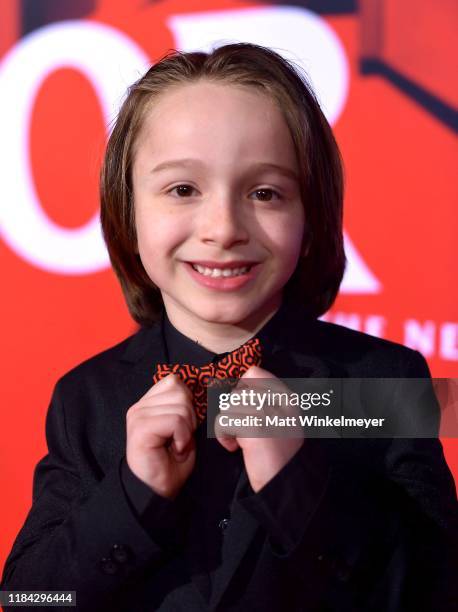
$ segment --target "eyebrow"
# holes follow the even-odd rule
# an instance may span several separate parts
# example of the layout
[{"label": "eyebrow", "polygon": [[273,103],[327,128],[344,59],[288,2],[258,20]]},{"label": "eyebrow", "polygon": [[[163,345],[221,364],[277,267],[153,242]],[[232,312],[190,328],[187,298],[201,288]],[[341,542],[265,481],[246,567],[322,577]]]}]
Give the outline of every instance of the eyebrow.
[{"label": "eyebrow", "polygon": [[[163,162],[155,166],[151,171],[151,173],[157,173],[164,170],[180,167],[191,167],[195,166],[200,167],[205,167],[206,164],[200,160],[189,158],[182,158],[184,159],[171,160]],[[299,181],[299,178],[296,172],[287,167],[267,162],[259,162],[254,164],[250,168],[250,170],[272,170],[281,174],[294,181]]]}]

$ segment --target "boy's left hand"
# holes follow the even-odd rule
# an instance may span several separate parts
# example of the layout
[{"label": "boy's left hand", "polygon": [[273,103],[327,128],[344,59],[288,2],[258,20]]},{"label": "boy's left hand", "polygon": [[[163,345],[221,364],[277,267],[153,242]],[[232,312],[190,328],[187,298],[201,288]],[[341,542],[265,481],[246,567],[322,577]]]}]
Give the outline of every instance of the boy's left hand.
[{"label": "boy's left hand", "polygon": [[[220,427],[215,427],[216,436],[221,445],[233,453],[238,447],[242,449],[245,467],[252,488],[256,493],[265,485],[285,466],[304,444],[304,437],[242,437],[236,432],[247,432],[247,427],[229,428],[224,428],[224,434]],[[246,381],[250,389],[256,388],[256,392],[261,393],[265,392],[269,389],[276,392],[287,393],[291,392],[278,378],[271,373],[257,366],[253,366],[240,378],[240,382]],[[228,410],[231,416],[260,415],[253,408],[245,409],[242,413],[239,408],[236,415],[233,409]]]}]

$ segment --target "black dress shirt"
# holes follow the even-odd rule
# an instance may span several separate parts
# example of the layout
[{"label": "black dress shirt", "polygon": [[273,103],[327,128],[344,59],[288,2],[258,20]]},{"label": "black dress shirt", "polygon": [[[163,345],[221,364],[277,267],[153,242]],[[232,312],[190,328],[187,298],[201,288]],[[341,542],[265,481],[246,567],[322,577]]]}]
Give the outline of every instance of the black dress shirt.
[{"label": "black dress shirt", "polygon": [[[289,555],[301,537],[312,496],[319,496],[327,476],[327,466],[323,457],[315,447],[315,441],[308,440],[273,479],[255,494],[246,475],[241,448],[229,453],[216,439],[208,438],[206,418],[196,429],[196,462],[193,472],[176,498],[172,500],[157,494],[131,471],[124,457],[121,463],[121,478],[127,498],[142,525],[155,541],[173,554],[192,554],[193,558],[188,560],[191,567],[203,576],[202,585],[206,599],[210,598],[212,570],[222,562],[221,553],[224,533],[239,504],[253,516],[270,536],[271,546],[280,554]],[[290,323],[285,303],[254,337],[259,338],[262,348],[261,367],[278,376],[287,376],[285,331]],[[215,354],[181,333],[172,324],[163,310],[161,326],[169,363],[191,364],[198,366],[219,362],[227,353]]]}]

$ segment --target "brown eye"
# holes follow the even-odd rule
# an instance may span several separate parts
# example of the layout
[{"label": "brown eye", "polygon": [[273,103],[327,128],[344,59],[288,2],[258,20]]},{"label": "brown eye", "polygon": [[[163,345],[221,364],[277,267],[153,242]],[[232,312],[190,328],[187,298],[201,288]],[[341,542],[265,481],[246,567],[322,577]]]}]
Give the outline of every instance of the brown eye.
[{"label": "brown eye", "polygon": [[254,192],[257,196],[260,201],[271,201],[272,199],[272,194],[275,194],[278,199],[280,197],[278,193],[274,190],[269,188],[262,188],[260,189],[259,189]]},{"label": "brown eye", "polygon": [[193,194],[192,193],[194,189],[191,185],[184,184],[176,186],[170,190],[170,193],[175,192],[180,198],[184,197],[188,197]]}]

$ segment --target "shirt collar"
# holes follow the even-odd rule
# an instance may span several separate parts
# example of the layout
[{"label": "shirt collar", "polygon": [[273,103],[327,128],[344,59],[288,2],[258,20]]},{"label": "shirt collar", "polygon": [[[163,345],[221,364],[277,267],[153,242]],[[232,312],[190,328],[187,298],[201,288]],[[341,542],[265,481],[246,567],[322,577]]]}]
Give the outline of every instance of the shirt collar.
[{"label": "shirt collar", "polygon": [[170,321],[164,308],[162,320],[162,329],[164,344],[166,351],[168,363],[191,364],[199,367],[207,364],[213,361],[217,355],[213,352],[200,345],[198,342],[188,337],[176,329]]},{"label": "shirt collar", "polygon": [[[164,308],[161,322],[162,332],[168,363],[190,364],[200,367],[211,362],[216,362],[223,358],[227,353],[217,354],[207,349],[194,340],[186,336],[176,329],[170,321]],[[277,351],[287,348],[288,326],[291,322],[290,316],[291,312],[291,305],[284,300],[279,309],[253,337],[260,339],[263,357],[262,364],[264,367]]]}]

